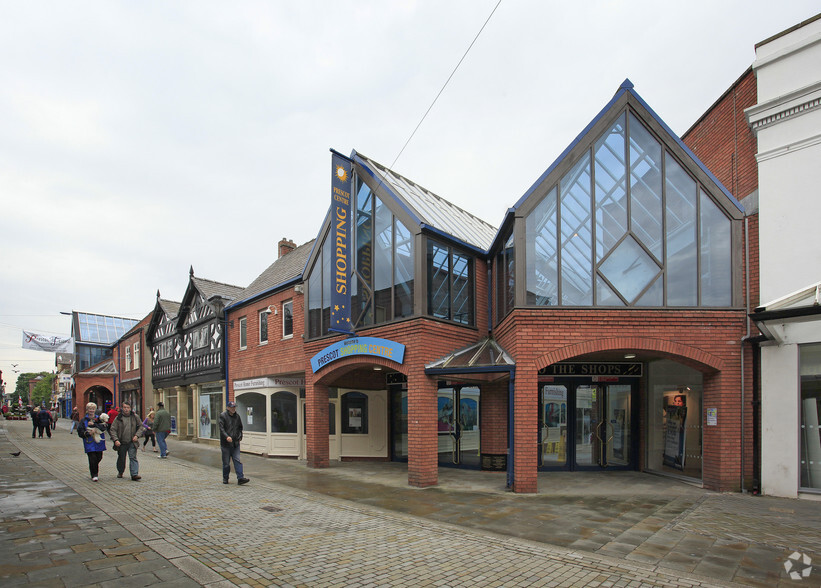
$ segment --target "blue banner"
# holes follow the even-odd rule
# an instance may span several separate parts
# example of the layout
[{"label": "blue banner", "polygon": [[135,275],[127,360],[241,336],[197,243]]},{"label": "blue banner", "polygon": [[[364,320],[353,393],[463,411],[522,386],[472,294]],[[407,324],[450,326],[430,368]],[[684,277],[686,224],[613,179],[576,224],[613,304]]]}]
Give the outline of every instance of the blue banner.
[{"label": "blue banner", "polygon": [[353,326],[351,322],[351,244],[352,216],[351,189],[352,161],[332,150],[332,181],[331,226],[328,237],[331,248],[331,313],[329,330],[349,334],[353,332]]},{"label": "blue banner", "polygon": [[326,347],[311,358],[311,363],[314,374],[323,367],[337,360],[356,355],[366,355],[385,358],[403,364],[405,345],[385,339],[368,337],[356,337],[343,340]]}]

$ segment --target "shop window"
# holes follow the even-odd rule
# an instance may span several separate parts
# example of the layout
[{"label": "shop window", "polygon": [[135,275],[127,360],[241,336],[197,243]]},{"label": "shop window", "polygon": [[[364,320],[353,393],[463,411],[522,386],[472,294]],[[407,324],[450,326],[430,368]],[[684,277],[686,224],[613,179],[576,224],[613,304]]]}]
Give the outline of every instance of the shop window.
[{"label": "shop window", "polygon": [[293,301],[288,301],[282,304],[283,338],[289,338],[293,336]]},{"label": "shop window", "polygon": [[266,412],[266,396],[262,394],[254,392],[249,392],[236,396],[237,410],[243,424],[243,430],[249,432],[254,432],[267,433]]},{"label": "shop window", "polygon": [[803,489],[821,491],[821,344],[799,345],[800,395],[801,450],[800,461],[800,487]]},{"label": "shop window", "polygon": [[247,349],[247,317],[239,318],[239,349]]},{"label": "shop window", "polygon": [[199,438],[219,439],[219,429],[218,418],[223,409],[223,393],[222,386],[218,388],[202,388],[199,397]]},{"label": "shop window", "polygon": [[271,397],[271,433],[297,433],[297,396],[290,392],[281,391],[274,393]]},{"label": "shop window", "polygon": [[342,396],[342,425],[341,432],[344,434],[368,434],[368,396],[359,392],[348,392]]},{"label": "shop window", "polygon": [[[625,307],[697,306],[728,307],[733,303],[733,274],[731,249],[732,221],[705,190],[631,111],[624,112],[546,193],[525,219],[526,303],[530,305],[606,306]],[[497,272],[497,299],[502,310],[507,310],[504,297],[507,285]],[[497,268],[505,267],[501,252],[497,260]]]}]

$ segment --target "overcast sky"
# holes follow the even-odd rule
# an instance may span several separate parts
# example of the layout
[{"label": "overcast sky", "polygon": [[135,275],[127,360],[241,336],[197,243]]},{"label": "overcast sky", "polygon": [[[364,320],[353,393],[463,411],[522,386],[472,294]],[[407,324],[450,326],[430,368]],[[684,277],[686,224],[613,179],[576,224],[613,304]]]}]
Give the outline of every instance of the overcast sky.
[{"label": "overcast sky", "polygon": [[[315,237],[330,202],[330,147],[348,155],[353,149],[390,166],[495,6],[498,0],[154,2],[0,0],[0,371],[13,388],[19,371],[53,370],[54,354],[21,350],[22,329],[48,334],[70,334],[70,320],[59,312],[76,310],[141,318],[153,310],[157,289],[166,299],[181,300],[192,265],[197,276],[245,287],[276,258],[276,243],[285,236],[301,244]],[[665,2],[608,0],[576,2],[503,0],[412,141],[392,168],[497,227],[505,213],[610,99],[625,77],[674,132],[682,135],[753,62],[755,44],[819,12],[817,0],[762,0]]]}]

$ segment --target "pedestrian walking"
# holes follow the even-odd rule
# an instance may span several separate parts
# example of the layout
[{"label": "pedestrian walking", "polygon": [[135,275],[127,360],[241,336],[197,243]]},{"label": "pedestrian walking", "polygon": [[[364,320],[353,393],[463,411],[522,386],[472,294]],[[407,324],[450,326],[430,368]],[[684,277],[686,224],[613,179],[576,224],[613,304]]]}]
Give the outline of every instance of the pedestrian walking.
[{"label": "pedestrian walking", "polygon": [[113,423],[113,422],[116,418],[118,415],[120,410],[119,407],[115,406],[108,411],[107,412],[109,419],[109,423]]},{"label": "pedestrian walking", "polygon": [[39,438],[43,438],[43,432],[46,431],[48,438],[51,438],[51,426],[52,418],[51,414],[45,407],[41,407],[37,414],[38,432]]},{"label": "pedestrian walking", "polygon": [[78,425],[80,420],[80,415],[77,407],[74,406],[70,416],[72,422],[69,433],[73,434]]},{"label": "pedestrian walking", "polygon": [[37,430],[38,432],[39,422],[38,416],[39,412],[39,407],[35,406],[36,407],[30,408],[29,413],[32,419],[32,438],[36,438]]},{"label": "pedestrian walking", "polygon": [[148,414],[143,422],[144,432],[144,441],[142,445],[142,451],[144,452],[148,442],[150,440],[153,448],[153,452],[157,452],[156,441],[156,437],[154,431],[154,412],[152,409]]},{"label": "pedestrian walking", "polygon": [[[89,470],[92,481],[97,482],[99,473],[99,465],[103,457],[103,453],[106,449],[104,433],[107,425],[96,417],[97,404],[89,402],[86,406],[86,415],[80,422],[78,426],[78,435],[83,438],[84,450],[87,455],[89,466]],[[95,439],[96,434],[99,440]]]},{"label": "pedestrian walking", "polygon": [[236,404],[232,401],[228,401],[226,410],[219,415],[220,442],[223,470],[223,484],[229,484],[230,462],[233,461],[238,485],[247,484],[250,480],[244,476],[243,467],[240,457],[240,444],[243,434],[243,425],[240,417],[236,412]]},{"label": "pedestrian walking", "polygon": [[59,416],[59,406],[53,405],[51,409],[51,429],[56,431],[56,427]]},{"label": "pedestrian walking", "polygon": [[118,454],[116,466],[118,473],[117,477],[122,478],[124,474],[126,455],[129,460],[129,471],[132,481],[138,481],[142,478],[139,474],[139,464],[137,458],[137,448],[139,444],[139,436],[143,433],[144,429],[141,421],[136,414],[132,412],[132,408],[129,402],[123,402],[119,414],[109,426],[110,437]]},{"label": "pedestrian walking", "polygon": [[157,404],[158,408],[154,417],[154,431],[156,435],[160,451],[158,458],[166,459],[168,453],[170,453],[167,448],[166,439],[171,430],[171,417],[169,412],[164,407],[164,403],[160,402]]}]

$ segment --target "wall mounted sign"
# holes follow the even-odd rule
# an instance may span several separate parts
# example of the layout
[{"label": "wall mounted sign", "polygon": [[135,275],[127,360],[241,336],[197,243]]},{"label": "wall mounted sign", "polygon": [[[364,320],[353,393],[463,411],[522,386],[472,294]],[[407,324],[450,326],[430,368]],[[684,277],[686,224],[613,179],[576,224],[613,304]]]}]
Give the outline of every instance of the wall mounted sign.
[{"label": "wall mounted sign", "polygon": [[325,348],[311,358],[311,365],[314,373],[336,360],[358,355],[373,356],[392,360],[398,363],[403,363],[405,346],[390,340],[368,337],[356,337],[340,341]]},{"label": "wall mounted sign", "polygon": [[584,377],[642,377],[643,373],[643,364],[638,362],[568,362],[566,363],[559,363],[548,366],[539,370],[539,376]]}]

